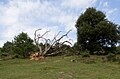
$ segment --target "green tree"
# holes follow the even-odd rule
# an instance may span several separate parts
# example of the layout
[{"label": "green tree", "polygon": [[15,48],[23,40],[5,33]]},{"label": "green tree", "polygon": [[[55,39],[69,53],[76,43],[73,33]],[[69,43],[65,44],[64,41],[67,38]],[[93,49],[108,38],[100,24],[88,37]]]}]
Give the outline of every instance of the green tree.
[{"label": "green tree", "polygon": [[19,55],[25,58],[30,54],[28,53],[34,50],[34,46],[33,41],[27,34],[28,33],[22,33],[24,32],[21,33],[17,36],[15,36],[14,41],[14,52]]},{"label": "green tree", "polygon": [[9,54],[13,54],[13,43],[8,41],[5,43],[4,43],[3,47],[1,49],[2,52],[5,53]]},{"label": "green tree", "polygon": [[117,45],[118,40],[117,27],[116,29],[117,25],[106,19],[106,17],[104,13],[95,9],[96,8],[89,8],[84,12],[85,13],[80,15],[78,19],[75,26],[76,26],[77,30],[77,41],[79,48],[81,48],[83,50],[89,50],[92,54],[95,51],[99,51],[103,49],[107,49],[108,51],[108,47],[110,49],[114,47],[115,47],[116,43]]},{"label": "green tree", "polygon": [[2,52],[2,48],[0,46],[0,55]]},{"label": "green tree", "polygon": [[118,34],[119,38],[118,43],[120,48],[120,26],[118,26],[117,30],[118,28]]}]

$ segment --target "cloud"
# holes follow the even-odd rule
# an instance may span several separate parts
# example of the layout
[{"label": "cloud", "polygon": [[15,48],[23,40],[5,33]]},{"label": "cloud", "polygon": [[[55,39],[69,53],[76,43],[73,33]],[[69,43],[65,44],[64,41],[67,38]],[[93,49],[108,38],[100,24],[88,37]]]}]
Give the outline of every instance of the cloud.
[{"label": "cloud", "polygon": [[75,25],[74,27],[76,21],[78,17],[82,11],[83,10],[87,7],[92,6],[94,3],[95,5],[96,0],[69,0],[69,3],[68,0],[55,1],[43,0],[8,0],[9,2],[4,3],[6,4],[1,4],[0,7],[0,25],[6,29],[3,30],[1,29],[2,32],[0,37],[2,42],[0,42],[0,46],[1,46],[5,43],[4,42],[8,40],[9,41],[13,40],[13,37],[23,31],[23,32],[27,32],[29,36],[33,38],[34,36],[34,31],[39,28],[41,28],[43,29],[42,33],[43,32],[50,29],[51,31],[50,35],[48,35],[51,39],[55,33],[56,34],[59,30],[62,30],[64,33],[70,29],[74,29],[73,30],[70,34],[70,37],[73,38],[74,41],[73,44],[76,40],[76,30]]},{"label": "cloud", "polygon": [[115,20],[115,16],[119,14],[117,14],[119,10],[119,9],[110,5],[110,2],[102,0],[99,2],[99,4],[97,8],[101,10],[103,12],[104,12],[107,18],[112,21]]},{"label": "cloud", "polygon": [[108,2],[104,2],[103,5],[103,7],[108,7]]},{"label": "cloud", "polygon": [[62,6],[73,8],[85,8],[89,7],[97,1],[95,0],[71,0],[67,1],[69,0],[64,0],[62,4]]},{"label": "cloud", "polygon": [[116,8],[114,8],[110,10],[106,13],[109,14],[111,14],[119,10]]}]

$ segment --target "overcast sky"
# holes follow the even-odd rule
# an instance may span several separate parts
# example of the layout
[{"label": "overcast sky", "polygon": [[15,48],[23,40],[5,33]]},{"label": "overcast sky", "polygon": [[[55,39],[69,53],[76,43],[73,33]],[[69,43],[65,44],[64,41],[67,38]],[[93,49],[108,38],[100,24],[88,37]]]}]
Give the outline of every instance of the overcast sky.
[{"label": "overcast sky", "polygon": [[50,38],[59,31],[66,32],[70,29],[72,29],[72,33],[71,31],[68,37],[73,39],[72,43],[76,42],[77,37],[76,36],[76,32],[75,23],[78,18],[82,12],[83,13],[88,7],[94,7],[97,9],[102,11],[106,14],[107,18],[115,23],[120,24],[120,5],[120,0],[0,0],[0,47],[2,47],[5,42],[8,41],[12,41],[15,35],[17,35],[22,32],[28,33],[28,34],[32,39],[34,36],[34,31],[39,28],[41,28],[43,29],[41,33],[42,33],[47,30],[48,30],[52,31],[45,37],[50,37]]}]

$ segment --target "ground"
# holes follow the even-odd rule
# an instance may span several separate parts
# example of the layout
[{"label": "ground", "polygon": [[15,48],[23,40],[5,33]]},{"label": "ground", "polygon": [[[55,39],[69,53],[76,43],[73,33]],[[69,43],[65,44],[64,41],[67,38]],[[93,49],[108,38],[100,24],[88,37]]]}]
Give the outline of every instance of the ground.
[{"label": "ground", "polygon": [[90,63],[88,64],[83,61],[79,56],[70,56],[66,57],[60,56],[62,57],[50,57],[46,58],[43,60],[36,61],[32,61],[28,59],[15,59],[3,61],[4,60],[0,61],[0,79],[120,79],[120,64],[116,63],[113,63],[109,62],[103,63],[99,60],[95,61],[96,62]]}]

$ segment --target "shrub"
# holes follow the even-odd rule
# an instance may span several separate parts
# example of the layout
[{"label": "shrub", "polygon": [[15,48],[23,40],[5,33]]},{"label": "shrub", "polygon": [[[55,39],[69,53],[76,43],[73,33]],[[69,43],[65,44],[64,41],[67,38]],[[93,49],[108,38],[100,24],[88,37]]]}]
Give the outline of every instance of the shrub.
[{"label": "shrub", "polygon": [[118,63],[120,64],[120,59],[119,57]]},{"label": "shrub", "polygon": [[86,51],[82,51],[81,56],[84,57],[90,57],[90,53],[87,49]]},{"label": "shrub", "polygon": [[101,51],[95,51],[94,54],[97,55],[104,55],[106,52],[103,50],[99,50]]},{"label": "shrub", "polygon": [[14,57],[15,58],[19,58],[20,57],[17,53]]},{"label": "shrub", "polygon": [[108,61],[113,61],[113,62],[117,60],[116,57],[116,55],[112,53],[109,53],[106,57]]},{"label": "shrub", "polygon": [[7,53],[2,53],[1,55],[1,59],[2,58],[9,56],[9,54]]}]

